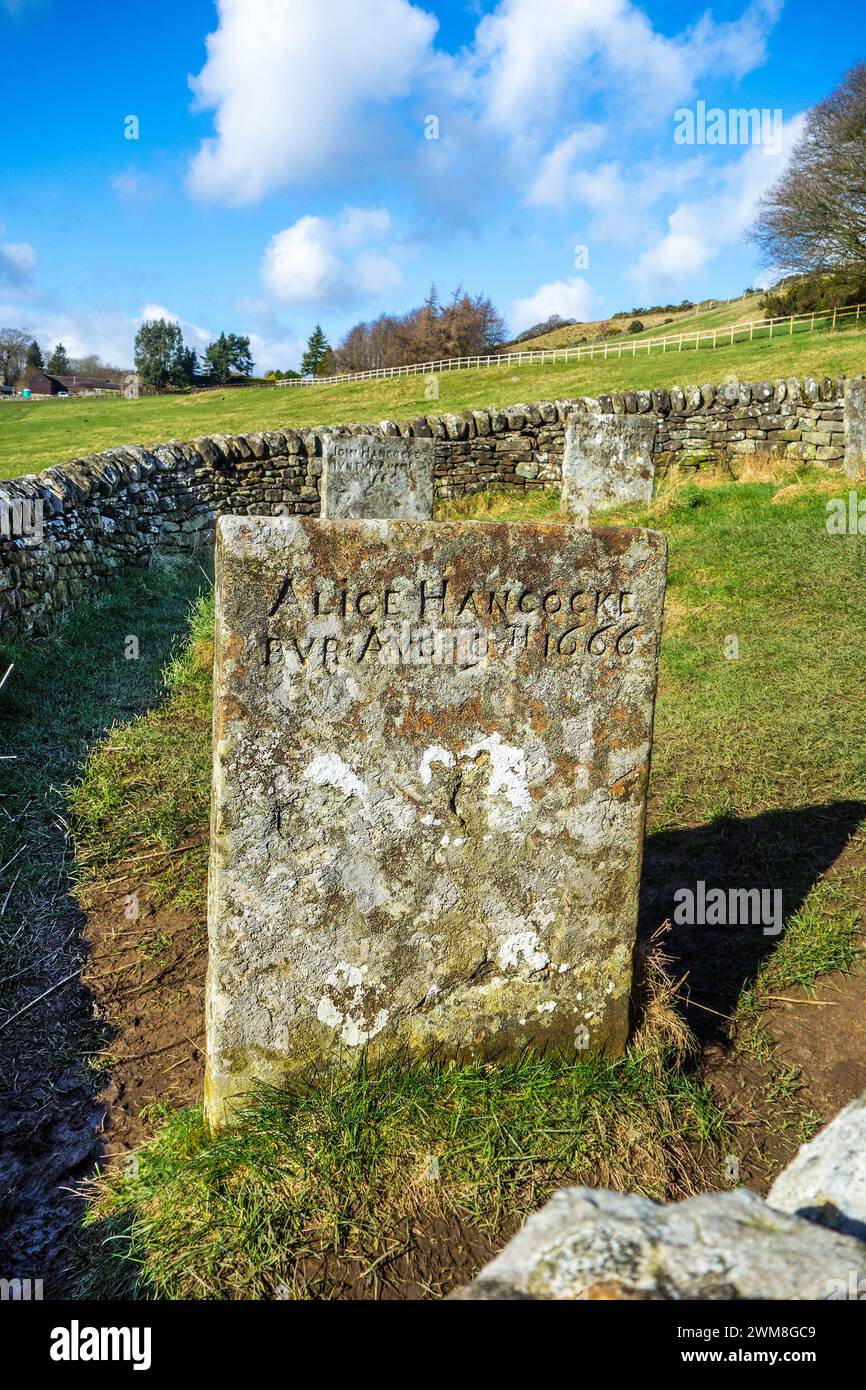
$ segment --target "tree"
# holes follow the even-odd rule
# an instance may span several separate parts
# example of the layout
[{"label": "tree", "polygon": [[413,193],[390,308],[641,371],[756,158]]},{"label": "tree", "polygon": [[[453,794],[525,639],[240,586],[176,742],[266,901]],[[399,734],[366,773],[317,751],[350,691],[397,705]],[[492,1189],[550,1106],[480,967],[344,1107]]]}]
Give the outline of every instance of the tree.
[{"label": "tree", "polygon": [[301,376],[313,376],[320,375],[322,366],[327,354],[330,350],[330,346],[321,325],[317,323],[308,340],[307,347],[302,357],[301,366]]},{"label": "tree", "polygon": [[25,365],[27,371],[35,373],[43,371],[45,366],[43,355],[41,350],[37,341],[33,340],[30,344],[27,350]]},{"label": "tree", "polygon": [[175,352],[170,369],[172,383],[179,386],[193,385],[198,369],[198,358],[195,349],[187,347],[182,343],[179,349]]},{"label": "tree", "polygon": [[19,330],[4,327],[0,332],[0,384],[12,386],[23,373],[30,341],[29,336]]},{"label": "tree", "polygon": [[248,336],[221,333],[218,339],[210,344],[204,353],[204,364],[207,374],[218,383],[226,384],[233,370],[244,375],[250,375],[254,366],[250,350],[250,341]]},{"label": "tree", "polygon": [[62,342],[58,342],[48,360],[46,371],[51,375],[68,375],[71,370],[71,363],[64,346]]},{"label": "tree", "polygon": [[866,264],[866,61],[851,68],[831,95],[810,111],[785,173],[760,201],[758,217],[750,233],[768,263],[788,271],[806,272],[835,270]]},{"label": "tree", "polygon": [[180,327],[176,322],[163,319],[143,321],[136,335],[134,349],[135,366],[140,375],[143,385],[160,390],[172,381],[178,355],[183,349],[183,340]]}]

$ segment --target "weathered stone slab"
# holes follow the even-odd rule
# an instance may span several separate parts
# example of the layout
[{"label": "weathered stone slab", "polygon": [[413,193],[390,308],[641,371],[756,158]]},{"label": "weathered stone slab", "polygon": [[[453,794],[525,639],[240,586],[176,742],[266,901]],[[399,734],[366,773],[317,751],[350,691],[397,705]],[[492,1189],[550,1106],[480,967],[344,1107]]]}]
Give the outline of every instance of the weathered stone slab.
[{"label": "weathered stone slab", "polygon": [[562,509],[584,523],[591,513],[633,502],[652,501],[655,469],[653,451],[657,425],[652,416],[604,414],[572,414],[567,425],[562,472]]},{"label": "weathered stone slab", "polygon": [[653,531],[471,522],[451,524],[222,517],[218,527],[213,828],[210,870],[207,1109],[212,1120],[257,1077],[273,1083],[291,1071],[346,1061],[360,1046],[449,1055],[513,1056],[527,1046],[620,1050],[625,1044],[666,560],[665,538]]},{"label": "weathered stone slab", "polygon": [[848,1298],[866,1276],[866,1243],[771,1208],[749,1189],[700,1195],[666,1207],[637,1195],[584,1188],[561,1188],[472,1283],[450,1297],[474,1301],[501,1300],[831,1300]]},{"label": "weathered stone slab", "polygon": [[844,428],[845,450],[844,466],[846,475],[855,480],[866,477],[866,377],[846,378],[844,390]]},{"label": "weathered stone slab", "polygon": [[776,1179],[767,1197],[769,1205],[866,1241],[866,1093],[848,1106],[812,1140],[801,1147],[793,1160]]},{"label": "weathered stone slab", "polygon": [[360,435],[348,438],[325,438],[323,448],[323,470],[321,482],[321,516],[328,518],[373,518],[423,520],[433,515],[435,447],[432,439],[376,437]]}]

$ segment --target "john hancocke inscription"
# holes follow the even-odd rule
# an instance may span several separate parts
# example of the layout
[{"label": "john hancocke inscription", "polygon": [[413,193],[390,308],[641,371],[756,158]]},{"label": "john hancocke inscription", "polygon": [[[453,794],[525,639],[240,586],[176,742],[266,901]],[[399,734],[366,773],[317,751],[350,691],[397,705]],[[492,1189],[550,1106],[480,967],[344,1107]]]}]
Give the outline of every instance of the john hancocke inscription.
[{"label": "john hancocke inscription", "polygon": [[433,440],[422,438],[383,438],[360,435],[349,438],[326,437],[323,447],[323,470],[321,484],[321,516],[328,518],[362,518],[429,519],[433,510],[435,453]]},{"label": "john hancocke inscription", "polygon": [[398,1046],[416,1054],[513,1056],[526,1047],[622,1049],[626,1034],[666,562],[665,539],[652,531],[470,522],[449,524],[226,517],[219,522],[213,824],[210,874],[207,1109],[215,1123],[256,1077],[274,1083],[290,1071],[341,1064],[365,1046],[371,1057]]}]

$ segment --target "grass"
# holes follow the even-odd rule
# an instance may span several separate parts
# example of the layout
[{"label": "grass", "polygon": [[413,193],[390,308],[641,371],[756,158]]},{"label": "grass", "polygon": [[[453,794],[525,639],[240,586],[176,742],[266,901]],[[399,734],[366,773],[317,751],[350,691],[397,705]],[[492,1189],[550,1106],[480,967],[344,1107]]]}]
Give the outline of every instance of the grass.
[{"label": "grass", "polygon": [[[558,1183],[576,1182],[630,1189],[670,1199],[724,1184],[724,1159],[739,1148],[688,1047],[658,955],[647,966],[645,1029],[623,1059],[568,1062],[535,1056],[507,1066],[393,1064],[373,1077],[363,1069],[316,1089],[297,1087],[256,1096],[238,1127],[210,1138],[198,1110],[164,1116],[155,1141],[141,1152],[136,1174],[109,1174],[93,1189],[83,1293],[168,1297],[370,1296],[411,1287],[411,1252],[420,1230],[446,1246],[480,1232],[492,1247]],[[673,469],[650,507],[626,509],[611,520],[663,527],[670,545],[670,575],[656,723],[647,855],[669,835],[700,834],[720,843],[737,825],[754,824],[768,872],[788,875],[785,933],[744,974],[734,1016],[741,1043],[765,1068],[764,1122],[792,1140],[807,1137],[816,1121],[798,1101],[798,1077],[775,1057],[761,1022],[767,997],[857,965],[863,875],[854,870],[815,881],[802,842],[815,815],[840,803],[866,803],[866,710],[860,697],[860,635],[866,622],[864,541],[826,533],[826,502],[842,481],[770,461],[734,481],[707,473],[685,483]],[[193,902],[203,910],[209,723],[210,599],[193,610],[189,642],[169,666],[166,704],[112,733],[92,752],[72,799],[83,889],[132,864],[164,902]],[[556,518],[557,495],[537,492],[518,497],[495,493],[439,504],[438,517]],[[442,1293],[447,1277],[429,1271],[422,1292]],[[739,658],[725,658],[727,636],[739,637]],[[431,1157],[438,1160],[439,1179],[429,1181]]]},{"label": "grass", "polygon": [[424,376],[303,388],[247,388],[179,396],[143,397],[137,401],[98,399],[11,401],[0,404],[0,481],[126,443],[148,444],[215,433],[239,433],[356,421],[374,422],[553,398],[567,398],[614,389],[632,390],[720,380],[732,374],[747,380],[810,375],[852,375],[863,371],[866,360],[866,330],[737,343],[731,347],[617,357],[615,351],[605,360],[483,368],[437,375],[433,380],[437,398],[427,398]]},{"label": "grass", "polygon": [[[13,668],[0,693],[0,767],[4,781],[0,804],[0,897],[0,1022],[6,1018],[47,984],[61,959],[76,963],[76,943],[57,948],[56,921],[69,919],[70,848],[67,831],[69,786],[81,776],[92,747],[128,728],[130,717],[149,708],[163,691],[164,670],[177,636],[186,631],[185,606],[204,582],[200,570],[161,572],[138,572],[117,580],[100,597],[71,609],[44,641],[1,645],[0,674],[11,664]],[[139,660],[125,660],[125,638],[130,632],[139,636]],[[107,823],[110,813],[108,800],[102,804]],[[143,735],[148,723],[141,721],[135,727]],[[95,808],[100,791],[93,786]]]},{"label": "grass", "polygon": [[[395,1259],[412,1248],[418,1222],[431,1233],[467,1229],[495,1237],[515,1225],[561,1183],[618,1184],[657,1198],[689,1195],[700,1182],[699,1152],[720,1152],[726,1129],[705,1088],[659,1057],[635,1051],[619,1061],[588,1060],[578,1064],[531,1056],[510,1065],[415,1065],[397,1060],[371,1076],[362,1059],[351,1075],[317,1086],[261,1091],[240,1124],[212,1139],[196,1111],[169,1115],[155,1143],[141,1153],[137,1173],[99,1187],[90,1220],[91,1239],[111,1254],[93,1263],[83,1295],[213,1298],[333,1297],[351,1290],[375,1295]],[[443,1293],[441,1275],[424,1288],[424,1294]]]}]

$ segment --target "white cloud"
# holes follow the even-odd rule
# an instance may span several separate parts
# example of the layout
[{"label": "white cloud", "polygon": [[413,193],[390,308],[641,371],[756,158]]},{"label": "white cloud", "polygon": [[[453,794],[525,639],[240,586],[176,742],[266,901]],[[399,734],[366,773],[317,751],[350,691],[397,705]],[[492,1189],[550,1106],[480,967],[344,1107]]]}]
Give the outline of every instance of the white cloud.
[{"label": "white cloud", "polygon": [[157,320],[161,319],[177,323],[181,328],[185,342],[188,346],[195,347],[197,351],[201,351],[211,343],[217,335],[210,330],[199,326],[183,318],[176,313],[156,303],[147,303],[142,308],[137,323],[147,320]]},{"label": "white cloud", "polygon": [[648,15],[631,0],[502,0],[497,9],[479,23],[473,55],[478,79],[483,88],[486,118],[519,142],[534,128],[550,131],[561,118],[562,107],[572,108],[596,96],[615,97],[619,129],[657,117],[693,94],[701,77],[742,76],[765,60],[767,35],[782,7],[782,0],[752,0],[738,20],[718,24],[707,14],[681,35],[672,39],[655,31]]},{"label": "white cloud", "polygon": [[594,300],[594,293],[586,281],[575,276],[567,280],[554,281],[543,285],[531,296],[515,300],[511,307],[510,320],[512,331],[517,334],[557,313],[561,318],[571,318],[583,321],[591,319]]},{"label": "white cloud", "polygon": [[298,369],[301,357],[306,347],[306,340],[302,337],[284,336],[272,337],[253,332],[249,335],[251,350],[255,364],[256,375],[265,375],[272,370]]},{"label": "white cloud", "polygon": [[48,308],[40,308],[9,301],[0,304],[0,321],[12,323],[38,340],[46,355],[59,342],[63,342],[71,358],[95,354],[108,364],[129,367],[132,363],[134,338],[139,320],[120,313],[97,313]]},{"label": "white cloud", "polygon": [[113,189],[124,201],[142,201],[149,202],[153,200],[154,193],[153,184],[148,177],[131,170],[112,176],[110,181]]},{"label": "white cloud", "polygon": [[37,257],[35,250],[29,243],[9,243],[0,244],[0,282],[17,285],[30,279],[36,267]]},{"label": "white cloud", "polygon": [[215,137],[203,141],[191,165],[190,186],[197,195],[239,204],[258,199],[282,184],[319,178],[359,146],[364,113],[408,94],[419,68],[428,60],[437,20],[404,0],[319,0],[301,5],[294,0],[218,0],[219,28],[207,38],[207,60],[201,72],[190,81],[200,109],[214,109]]},{"label": "white cloud", "polygon": [[350,208],[334,219],[306,216],[273,236],[264,254],[261,271],[264,284],[275,298],[285,303],[301,305],[326,304],[344,304],[387,295],[399,287],[402,274],[388,242],[392,222],[387,210]]},{"label": "white cloud", "polygon": [[805,117],[799,114],[784,125],[781,148],[771,154],[761,145],[748,147],[739,158],[720,167],[706,163],[701,182],[701,197],[680,202],[667,219],[667,231],[648,246],[631,268],[630,277],[643,291],[659,299],[664,290],[684,287],[722,251],[741,242],[755,218],[759,199],[784,171],[794,146],[802,133]]}]

